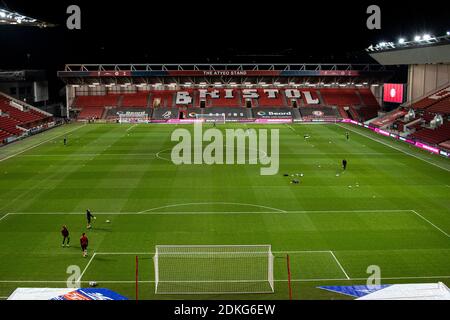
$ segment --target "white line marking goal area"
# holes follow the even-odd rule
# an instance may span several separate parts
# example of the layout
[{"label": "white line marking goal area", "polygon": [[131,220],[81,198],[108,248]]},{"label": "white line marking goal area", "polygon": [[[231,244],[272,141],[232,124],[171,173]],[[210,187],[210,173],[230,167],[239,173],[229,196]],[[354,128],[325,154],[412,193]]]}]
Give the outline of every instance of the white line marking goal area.
[{"label": "white line marking goal area", "polygon": [[[315,279],[332,280],[338,280],[340,279],[351,280],[350,276],[336,256],[332,250],[298,250],[296,251],[272,251],[278,261],[275,265],[279,269],[274,271],[279,277],[275,276],[274,282],[283,282],[287,281],[287,273],[285,276],[286,263],[285,259],[287,255],[297,258],[291,260],[297,260],[295,264],[294,268],[299,267],[299,274],[301,275],[304,268],[307,268],[303,263],[302,257],[309,255],[322,256],[320,260],[323,261],[327,261],[327,268],[329,267],[337,277],[333,278],[303,278],[295,279],[292,281],[311,281]],[[78,279],[81,282],[90,280],[94,281],[96,279],[83,279],[87,273],[88,269],[96,266],[95,257],[106,256],[116,257],[113,259],[118,259],[117,256],[128,256],[129,261],[135,261],[131,258],[135,256],[151,258],[156,254],[153,252],[95,252],[93,254],[83,270],[83,271]],[[313,261],[314,257],[310,257],[310,259],[305,259],[310,263],[309,268],[314,269]],[[143,268],[152,268],[151,273],[153,276],[153,264],[148,264]],[[250,280],[239,280],[239,282],[255,282],[255,280],[248,279]],[[220,282],[222,281],[207,281],[205,282]],[[147,280],[152,283],[154,280]],[[185,281],[189,283],[194,281]],[[231,282],[236,282],[233,279]]]},{"label": "white line marking goal area", "polygon": [[[187,212],[183,211],[167,212],[152,211],[153,209],[137,212],[95,212],[96,215],[175,215],[218,215],[263,214],[303,214],[326,213],[334,213],[338,214],[353,213],[365,213],[369,214],[386,213],[403,213],[408,212],[412,213],[432,227],[440,233],[444,235],[448,238],[450,234],[425,217],[416,210],[412,209],[383,209],[379,210],[375,209],[371,210],[320,210],[288,211],[277,209],[279,211],[212,211],[204,212],[200,211],[196,212],[192,211]],[[10,212],[0,216],[0,223],[10,216],[31,215],[83,215],[86,213],[80,212]]]}]

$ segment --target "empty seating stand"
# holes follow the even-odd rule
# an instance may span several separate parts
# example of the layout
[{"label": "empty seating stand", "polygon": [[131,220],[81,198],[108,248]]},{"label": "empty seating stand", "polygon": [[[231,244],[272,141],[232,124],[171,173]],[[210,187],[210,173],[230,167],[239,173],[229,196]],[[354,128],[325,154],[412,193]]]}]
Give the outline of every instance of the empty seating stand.
[{"label": "empty seating stand", "polygon": [[82,108],[82,109],[78,116],[79,119],[101,119],[103,115],[105,108],[103,107],[84,107],[86,108]]},{"label": "empty seating stand", "polygon": [[423,142],[431,144],[438,144],[446,141],[450,139],[450,122],[446,122],[446,123],[439,127],[440,128],[432,129],[423,129],[416,132],[411,135],[412,138],[423,141]]},{"label": "empty seating stand", "polygon": [[280,89],[275,98],[270,98],[268,97],[268,93],[265,92],[266,89],[258,89],[259,98],[258,101],[258,106],[261,107],[288,107],[282,91]]},{"label": "empty seating stand", "polygon": [[[442,100],[447,100],[447,102],[450,95],[450,87],[447,87],[414,103],[410,106],[415,109],[422,110],[426,110],[431,112],[435,112],[435,111],[428,110],[435,105],[439,103]],[[443,106],[449,106],[447,105],[449,104],[444,102]],[[438,106],[438,110],[442,110],[440,106]],[[447,110],[446,108],[443,109]]]},{"label": "empty seating stand", "polygon": [[428,108],[427,109],[428,112],[437,113],[445,115],[449,115],[450,113],[450,97],[447,97],[434,104]]},{"label": "empty seating stand", "polygon": [[123,107],[139,107],[137,108],[147,107],[149,96],[149,92],[143,92],[145,93],[138,92],[140,93],[127,94],[123,94],[123,99],[121,105]]},{"label": "empty seating stand", "polygon": [[211,107],[240,107],[242,104],[240,97],[240,92],[237,90],[233,90],[232,93],[232,98],[226,98],[226,91],[222,89],[217,91],[219,91],[219,99],[212,99],[208,96],[206,100],[206,106]]},{"label": "empty seating stand", "polygon": [[44,113],[24,106],[22,111],[17,107],[13,106],[12,102],[12,98],[8,98],[7,96],[0,95],[0,109],[1,113],[0,118],[0,145],[8,138],[14,136],[18,137],[23,135],[27,129],[35,127],[50,120],[52,118]]},{"label": "empty seating stand", "polygon": [[150,106],[153,107],[165,107],[170,108],[174,106],[174,95],[175,91],[167,90],[155,90],[150,92],[151,96],[151,101]]},{"label": "empty seating stand", "polygon": [[74,101],[72,105],[74,107],[84,108],[85,107],[98,107],[113,106],[117,106],[119,97],[120,96],[111,94],[112,95],[96,96],[77,96]]},{"label": "empty seating stand", "polygon": [[342,106],[350,106],[361,105],[362,101],[356,93],[356,90],[352,89],[321,89],[320,92],[325,104],[329,105]]}]

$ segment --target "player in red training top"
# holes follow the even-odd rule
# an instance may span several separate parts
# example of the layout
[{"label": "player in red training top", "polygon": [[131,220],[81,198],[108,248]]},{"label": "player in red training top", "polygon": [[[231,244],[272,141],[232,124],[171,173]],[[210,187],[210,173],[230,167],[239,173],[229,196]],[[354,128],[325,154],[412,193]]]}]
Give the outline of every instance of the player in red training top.
[{"label": "player in red training top", "polygon": [[62,247],[69,247],[70,238],[69,236],[69,232],[66,225],[63,225],[61,231],[61,233],[63,237]]},{"label": "player in red training top", "polygon": [[83,257],[86,257],[87,255],[88,239],[85,233],[83,233],[80,239],[80,243],[83,254]]}]

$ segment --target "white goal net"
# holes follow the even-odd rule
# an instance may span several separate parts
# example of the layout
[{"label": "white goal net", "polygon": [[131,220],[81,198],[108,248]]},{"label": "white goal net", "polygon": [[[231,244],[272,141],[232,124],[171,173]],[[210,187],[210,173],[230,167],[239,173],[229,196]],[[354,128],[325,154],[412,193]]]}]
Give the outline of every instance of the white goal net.
[{"label": "white goal net", "polygon": [[225,114],[221,114],[217,113],[218,114],[196,114],[196,120],[198,120],[207,123],[213,123],[224,124],[226,121]]},{"label": "white goal net", "polygon": [[274,289],[273,265],[274,259],[270,245],[244,245],[222,246],[171,246],[157,245],[154,258],[155,278],[155,294],[240,294],[273,293]]},{"label": "white goal net", "polygon": [[146,112],[142,111],[137,112],[133,112],[127,111],[129,112],[122,113],[118,113],[119,117],[119,123],[144,123],[148,123],[150,118],[149,119],[149,115]]}]

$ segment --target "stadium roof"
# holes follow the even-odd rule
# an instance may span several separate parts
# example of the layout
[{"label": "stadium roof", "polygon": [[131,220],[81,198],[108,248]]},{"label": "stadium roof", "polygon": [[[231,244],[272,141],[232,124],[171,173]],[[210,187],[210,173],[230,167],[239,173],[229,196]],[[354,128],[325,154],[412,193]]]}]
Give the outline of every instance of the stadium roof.
[{"label": "stadium roof", "polygon": [[30,17],[23,15],[17,12],[14,12],[0,7],[0,25],[9,25],[26,26],[30,26],[43,28],[56,26],[55,25]]}]

